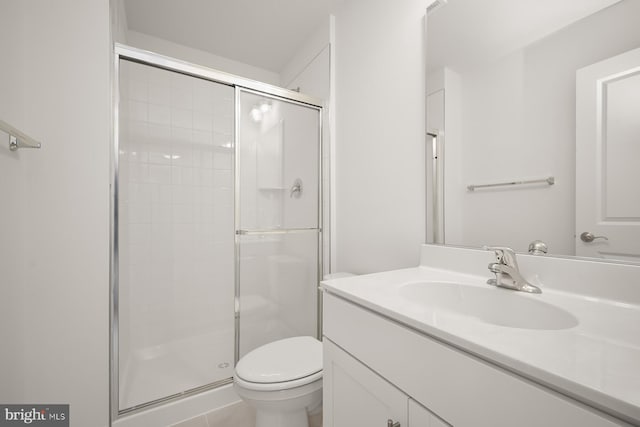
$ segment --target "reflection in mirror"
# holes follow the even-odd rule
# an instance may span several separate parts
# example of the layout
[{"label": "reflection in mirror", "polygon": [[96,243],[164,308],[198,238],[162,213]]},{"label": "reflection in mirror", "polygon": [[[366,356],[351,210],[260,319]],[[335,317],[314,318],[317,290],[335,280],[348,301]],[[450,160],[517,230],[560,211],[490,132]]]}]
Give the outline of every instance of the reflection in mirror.
[{"label": "reflection in mirror", "polygon": [[[532,240],[541,240],[547,244],[549,255],[572,255],[640,262],[640,194],[635,185],[640,179],[636,164],[640,153],[640,28],[637,24],[640,2],[636,0],[549,1],[452,0],[428,15],[427,78],[427,128],[441,134],[444,155],[438,159],[444,169],[444,242],[449,245],[478,246],[496,244],[511,246],[518,252],[526,252]],[[607,238],[580,239],[586,233]],[[429,224],[433,231],[439,224]],[[432,232],[427,241],[434,241]]]}]

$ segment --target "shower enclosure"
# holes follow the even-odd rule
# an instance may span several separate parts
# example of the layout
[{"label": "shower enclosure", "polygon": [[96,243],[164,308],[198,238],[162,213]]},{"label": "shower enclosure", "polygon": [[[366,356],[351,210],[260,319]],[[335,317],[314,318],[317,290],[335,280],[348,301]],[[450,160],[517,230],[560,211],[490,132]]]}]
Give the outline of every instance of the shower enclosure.
[{"label": "shower enclosure", "polygon": [[317,287],[322,270],[321,111],[320,102],[303,95],[124,46],[116,46],[116,103],[112,207],[111,306],[112,319],[111,392],[113,418],[161,403],[231,383],[235,363],[245,353],[265,343],[290,336],[305,335],[318,336],[319,297]]}]

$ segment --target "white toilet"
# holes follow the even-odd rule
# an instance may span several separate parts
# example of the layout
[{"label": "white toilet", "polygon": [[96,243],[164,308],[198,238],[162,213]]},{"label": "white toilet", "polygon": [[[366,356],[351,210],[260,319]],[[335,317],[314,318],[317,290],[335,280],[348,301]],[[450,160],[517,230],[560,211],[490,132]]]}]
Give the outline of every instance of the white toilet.
[{"label": "white toilet", "polygon": [[256,427],[308,427],[308,413],[320,408],[322,401],[322,343],[316,339],[308,336],[302,336],[276,341],[262,346],[248,353],[240,359],[235,368],[234,387],[239,396],[256,410]]}]

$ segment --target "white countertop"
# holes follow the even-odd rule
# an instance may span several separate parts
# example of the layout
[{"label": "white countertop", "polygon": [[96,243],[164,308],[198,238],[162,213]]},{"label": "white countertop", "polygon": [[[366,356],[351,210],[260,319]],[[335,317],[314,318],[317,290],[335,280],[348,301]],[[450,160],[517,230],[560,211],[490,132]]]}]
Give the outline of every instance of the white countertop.
[{"label": "white countertop", "polygon": [[[640,305],[580,295],[544,288],[542,294],[533,295],[492,287],[484,283],[490,275],[479,276],[422,266],[413,268],[325,281],[322,285],[324,290],[356,303],[521,375],[634,424],[640,424]],[[495,325],[470,316],[423,304],[408,297],[400,291],[404,285],[414,282],[447,282],[486,288],[491,292],[507,293],[508,298],[531,298],[563,309],[574,316],[578,323],[565,329],[526,329]]]}]

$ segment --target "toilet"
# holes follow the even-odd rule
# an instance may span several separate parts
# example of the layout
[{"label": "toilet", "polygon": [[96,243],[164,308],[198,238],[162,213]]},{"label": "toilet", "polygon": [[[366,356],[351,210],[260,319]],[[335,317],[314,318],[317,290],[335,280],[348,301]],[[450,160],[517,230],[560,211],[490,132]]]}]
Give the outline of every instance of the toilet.
[{"label": "toilet", "polygon": [[256,410],[256,427],[308,427],[308,414],[320,409],[322,401],[322,343],[311,336],[300,336],[272,342],[255,349],[241,358],[236,365],[234,379],[234,388],[242,399]]}]

